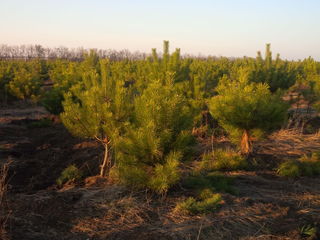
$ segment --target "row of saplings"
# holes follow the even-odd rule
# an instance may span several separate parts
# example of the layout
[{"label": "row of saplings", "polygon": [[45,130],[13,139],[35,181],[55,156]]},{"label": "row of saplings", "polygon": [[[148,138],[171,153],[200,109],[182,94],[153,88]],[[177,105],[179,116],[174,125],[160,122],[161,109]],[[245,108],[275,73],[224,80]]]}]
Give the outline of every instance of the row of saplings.
[{"label": "row of saplings", "polygon": [[[84,74],[82,82],[72,87],[65,97],[63,104],[64,111],[61,115],[61,119],[69,131],[76,136],[94,139],[103,145],[105,151],[100,170],[100,175],[133,187],[150,189],[160,194],[165,194],[169,188],[179,181],[181,173],[181,163],[193,158],[195,140],[192,134],[195,116],[199,113],[176,88],[170,74],[159,80],[150,81],[147,87],[139,94],[131,92],[129,88],[125,88],[123,83],[112,80],[103,71],[99,74],[93,70]],[[238,78],[234,80],[223,78],[216,89],[217,94],[207,102],[210,113],[229,134],[231,139],[237,140],[241,154],[234,151],[227,152],[220,150],[204,154],[202,160],[192,175],[191,185],[201,190],[197,198],[190,198],[178,204],[177,208],[193,213],[204,212],[209,209],[215,208],[221,201],[221,195],[213,193],[221,186],[225,186],[219,190],[231,191],[225,178],[212,172],[218,170],[230,170],[242,168],[246,168],[247,163],[246,158],[253,151],[252,140],[282,126],[287,116],[288,104],[282,100],[280,93],[271,93],[268,84],[249,82],[247,70],[243,69],[238,74]],[[297,176],[307,174],[320,174],[320,157],[314,156],[301,161],[285,163],[279,169],[279,173],[286,176]],[[58,180],[61,184],[69,175],[77,176],[76,168],[72,166],[64,171]]]}]

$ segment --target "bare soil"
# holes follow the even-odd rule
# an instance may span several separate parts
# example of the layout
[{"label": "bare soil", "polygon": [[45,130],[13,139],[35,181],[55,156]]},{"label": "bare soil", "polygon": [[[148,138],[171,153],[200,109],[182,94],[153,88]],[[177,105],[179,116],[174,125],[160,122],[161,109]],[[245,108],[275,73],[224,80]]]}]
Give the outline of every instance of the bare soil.
[{"label": "bare soil", "polygon": [[109,183],[104,179],[97,177],[90,177],[80,184],[69,183],[60,190],[54,183],[64,168],[71,164],[75,164],[83,170],[87,176],[93,176],[97,174],[102,151],[99,145],[92,141],[86,141],[72,137],[58,121],[49,126],[33,127],[32,123],[51,116],[42,108],[37,106],[18,106],[0,109],[0,165],[9,160],[13,161],[9,172],[10,180],[8,200],[9,207],[12,212],[8,225],[9,238],[15,240],[92,240],[113,239],[138,240],[226,239],[308,239],[300,233],[302,227],[310,225],[320,228],[320,178],[309,178],[289,179],[277,176],[274,169],[279,163],[289,158],[296,158],[302,155],[320,149],[320,137],[315,134],[303,135],[293,132],[278,132],[258,144],[257,152],[253,159],[260,167],[253,171],[241,171],[225,173],[235,177],[234,187],[239,193],[235,195],[222,193],[224,202],[220,208],[214,212],[206,215],[191,216],[178,214],[174,210],[175,204],[188,196],[189,192],[178,186],[165,197],[160,197],[144,191],[139,192]]}]

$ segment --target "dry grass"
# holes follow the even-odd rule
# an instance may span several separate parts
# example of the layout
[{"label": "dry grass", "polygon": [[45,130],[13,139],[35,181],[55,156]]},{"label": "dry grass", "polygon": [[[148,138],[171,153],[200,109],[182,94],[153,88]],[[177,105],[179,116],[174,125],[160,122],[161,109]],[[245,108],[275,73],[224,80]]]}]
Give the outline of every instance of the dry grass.
[{"label": "dry grass", "polygon": [[6,228],[7,224],[10,214],[8,211],[7,203],[6,198],[8,187],[7,181],[8,171],[9,167],[11,162],[9,162],[5,164],[0,168],[0,239],[5,240],[9,239],[7,233]]},{"label": "dry grass", "polygon": [[304,154],[309,153],[320,150],[320,138],[318,133],[316,134],[305,135],[301,134],[299,130],[281,130],[275,133],[270,136],[265,140],[258,143],[257,147],[257,151],[262,154],[265,154],[275,156],[279,158],[295,158],[299,157]]},{"label": "dry grass", "polygon": [[[320,178],[309,178],[292,181],[272,175],[271,170],[268,176],[266,172],[261,173],[240,171],[230,173],[238,178],[233,185],[239,190],[239,195],[222,194],[225,203],[217,210],[204,215],[186,215],[174,211],[177,202],[189,196],[188,192],[173,192],[163,201],[155,196],[151,196],[144,192],[132,192],[122,187],[112,185],[104,187],[76,188],[62,192],[55,193],[43,192],[31,195],[15,195],[15,201],[20,207],[15,208],[15,219],[20,219],[19,224],[24,223],[18,228],[14,229],[17,239],[25,239],[18,237],[27,235],[34,240],[40,226],[42,230],[40,239],[46,239],[48,231],[55,232],[56,239],[83,239],[79,237],[85,235],[84,239],[99,239],[156,240],[163,239],[167,240],[244,239],[300,239],[299,230],[301,226],[319,222],[320,196],[319,184]],[[64,225],[56,223],[60,220]],[[28,215],[23,214],[28,210]]]},{"label": "dry grass", "polygon": [[82,218],[75,226],[73,226],[72,232],[85,232],[88,236],[92,237],[103,236],[108,236],[122,231],[126,232],[136,228],[150,221],[150,216],[147,214],[152,211],[146,202],[142,205],[135,197],[131,196],[127,196],[109,201],[104,201],[96,205],[96,209],[102,212],[92,219],[92,216],[86,218]]}]

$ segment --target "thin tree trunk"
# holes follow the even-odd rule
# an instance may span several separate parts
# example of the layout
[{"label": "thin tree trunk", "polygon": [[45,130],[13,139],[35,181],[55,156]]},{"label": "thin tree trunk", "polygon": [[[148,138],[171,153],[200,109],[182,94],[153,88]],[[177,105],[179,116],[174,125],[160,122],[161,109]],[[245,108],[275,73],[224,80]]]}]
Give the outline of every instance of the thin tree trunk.
[{"label": "thin tree trunk", "polygon": [[104,146],[105,150],[103,162],[101,166],[100,172],[100,176],[103,177],[105,177],[107,172],[108,172],[110,166],[108,165],[110,165],[109,160],[109,154],[108,143],[105,143]]},{"label": "thin tree trunk", "polygon": [[250,139],[250,135],[248,130],[244,130],[241,140],[241,151],[242,153],[247,155],[251,153],[252,151],[252,144]]}]

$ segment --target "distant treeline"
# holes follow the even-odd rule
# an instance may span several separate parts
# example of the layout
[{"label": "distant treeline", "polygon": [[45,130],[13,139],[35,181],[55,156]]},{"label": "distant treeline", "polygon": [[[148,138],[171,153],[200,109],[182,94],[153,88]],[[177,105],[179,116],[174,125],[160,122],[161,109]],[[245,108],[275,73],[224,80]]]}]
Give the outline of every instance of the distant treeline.
[{"label": "distant treeline", "polygon": [[[153,54],[136,51],[133,52],[127,49],[120,50],[108,49],[101,49],[93,48],[87,49],[82,47],[74,48],[68,48],[63,46],[51,48],[40,45],[12,45],[0,44],[0,60],[22,60],[41,59],[46,60],[63,59],[73,61],[83,61],[88,53],[93,50],[97,55],[101,59],[108,59],[112,61],[131,60],[145,60]],[[206,59],[217,59],[222,58],[215,56],[196,55],[188,54],[181,54],[181,58]],[[229,60],[235,60],[236,58],[232,57],[228,57]]]},{"label": "distant treeline", "polygon": [[[7,60],[12,59],[19,60],[42,59],[63,59],[75,61],[81,61],[84,59],[84,55],[93,49],[77,48],[73,48],[71,49],[63,46],[59,47],[52,48],[44,47],[40,45],[26,45],[12,46],[1,44],[0,47],[0,59],[4,59]],[[107,58],[111,60],[122,60],[126,59],[133,60],[142,60],[146,58],[147,54],[136,51],[137,52],[131,52],[126,49],[117,51],[112,49],[94,49],[94,50],[100,58]]]}]

